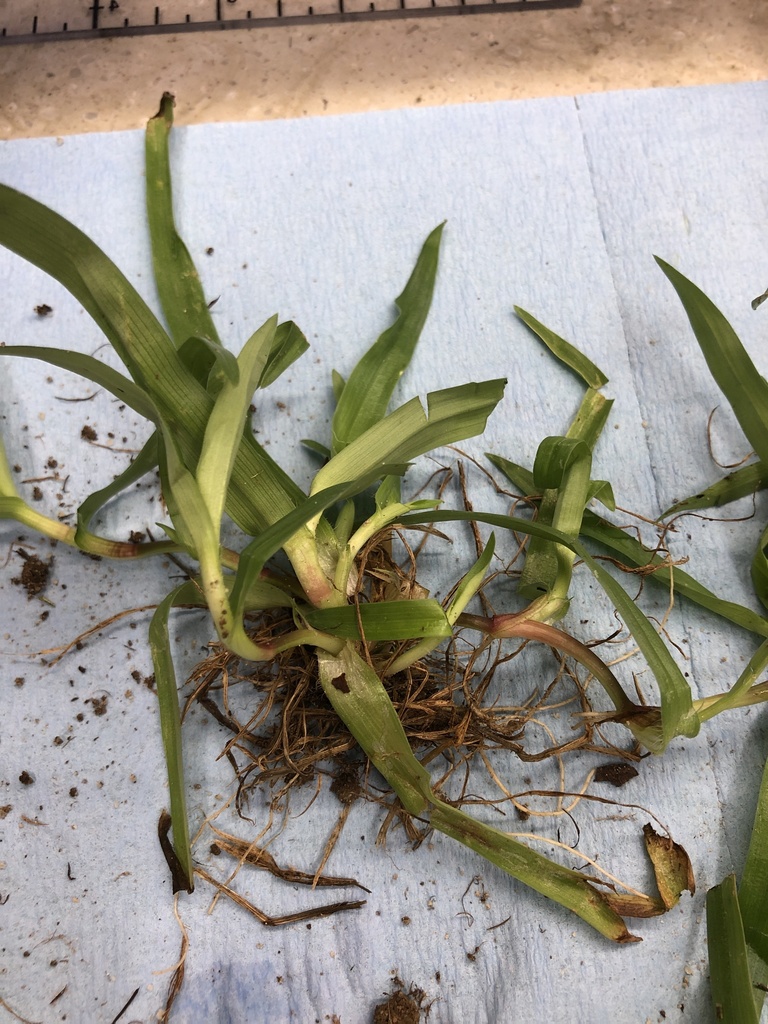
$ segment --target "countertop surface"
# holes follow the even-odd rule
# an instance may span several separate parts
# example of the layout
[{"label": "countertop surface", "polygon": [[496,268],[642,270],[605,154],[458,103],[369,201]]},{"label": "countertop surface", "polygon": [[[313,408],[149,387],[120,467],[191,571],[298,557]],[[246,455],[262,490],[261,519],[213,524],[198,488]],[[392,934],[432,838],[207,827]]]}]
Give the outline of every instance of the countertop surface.
[{"label": "countertop surface", "polygon": [[[768,6],[760,0],[585,0],[580,8],[338,25],[293,26],[264,29],[0,47],[0,138],[43,136],[141,127],[163,90],[179,97],[179,123],[254,120],[585,93],[613,90],[760,80],[768,67]],[[39,7],[39,0],[0,0],[0,24],[26,10],[29,22]],[[62,22],[72,11],[72,0],[45,0],[46,17],[53,20],[58,7]],[[121,12],[141,5],[123,0]]]}]

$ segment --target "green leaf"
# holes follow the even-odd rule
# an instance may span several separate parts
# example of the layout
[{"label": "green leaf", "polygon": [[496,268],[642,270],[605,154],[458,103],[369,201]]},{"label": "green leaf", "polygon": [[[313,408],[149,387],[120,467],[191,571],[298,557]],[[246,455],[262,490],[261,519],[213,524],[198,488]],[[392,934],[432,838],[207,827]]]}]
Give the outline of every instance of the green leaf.
[{"label": "green leaf", "polygon": [[612,487],[609,481],[602,480],[591,480],[589,485],[587,501],[597,500],[606,507],[609,511],[615,511],[616,505]]},{"label": "green leaf", "polygon": [[682,512],[718,507],[765,489],[768,484],[768,473],[761,462],[755,462],[736,470],[699,493],[676,503],[660,515],[659,519],[665,519]]},{"label": "green leaf", "polygon": [[[592,453],[608,417],[612,403],[590,387],[586,392],[565,437],[544,438],[538,448],[533,471],[534,488],[543,494],[539,506],[539,520],[574,537],[579,535],[585,507],[593,494],[591,481]],[[528,548],[518,587],[521,596],[534,599],[545,594],[550,594],[552,615],[560,617],[569,588],[573,562],[573,554],[533,537]]]},{"label": "green leaf", "polygon": [[505,458],[492,453],[485,453],[486,457],[496,468],[500,470],[509,481],[515,486],[522,496],[532,497],[540,493],[535,484],[533,473],[524,467]]},{"label": "green leaf", "polygon": [[324,462],[329,461],[331,453],[329,448],[319,442],[309,439],[302,439],[301,444],[315,455],[319,456]]},{"label": "green leaf", "polygon": [[90,494],[80,505],[77,512],[77,523],[76,544],[78,534],[88,529],[93,518],[96,514],[107,502],[157,467],[158,463],[157,433],[153,432],[136,457],[121,473],[106,486]]},{"label": "green leaf", "polygon": [[768,382],[762,377],[727,319],[707,296],[693,283],[659,257],[654,258],[675,289],[683,305],[712,376],[727,399],[750,445],[764,464],[768,464]]},{"label": "green leaf", "polygon": [[230,476],[245,423],[249,404],[263,371],[272,346],[278,320],[274,316],[250,337],[237,359],[238,376],[234,381],[230,375],[222,383],[207,424],[196,476],[201,493],[213,522],[218,529],[224,507]]},{"label": "green leaf", "polygon": [[223,383],[228,380],[236,385],[238,378],[237,358],[219,343],[203,336],[190,336],[179,347],[179,353],[184,363],[198,382],[202,384],[211,395],[217,394]]},{"label": "green leaf", "polygon": [[205,338],[220,346],[220,341],[204,295],[197,270],[185,244],[177,232],[174,220],[168,142],[173,122],[174,97],[168,92],[163,95],[158,113],[147,122],[145,135],[146,198],[155,279],[166,323],[177,348],[193,335]]},{"label": "green leaf", "polygon": [[[670,579],[670,569],[664,566],[664,558],[656,552],[646,547],[627,532],[612,524],[589,510],[585,510],[580,531],[580,535],[594,540],[610,551],[628,566],[639,567],[653,566],[658,567],[650,576],[651,580],[668,587]],[[768,637],[768,619],[743,606],[720,598],[679,567],[673,568],[675,593],[760,636]],[[487,457],[523,495],[536,495],[532,472],[497,455],[486,453]]]},{"label": "green leaf", "polygon": [[520,318],[541,340],[554,355],[586,383],[591,388],[598,389],[607,383],[608,379],[596,365],[578,349],[545,326],[529,313],[515,305],[514,310]]},{"label": "green leaf", "polygon": [[768,981],[768,918],[768,762],[762,777],[753,829],[745,866],[739,889],[739,899],[746,940],[763,962],[763,977],[757,980],[764,984]]},{"label": "green leaf", "polygon": [[614,399],[607,399],[599,392],[590,387],[585,393],[580,404],[579,408],[567,433],[567,437],[583,440],[593,452],[608,419],[614,403]]},{"label": "green leaf", "polygon": [[401,481],[400,477],[392,475],[384,478],[375,493],[374,497],[376,509],[380,511],[391,505],[401,503]]},{"label": "green leaf", "polygon": [[588,466],[591,466],[591,449],[583,440],[556,436],[546,438],[539,444],[533,468],[533,477],[537,490],[554,489],[560,486],[567,471],[576,463],[582,460],[588,460]]},{"label": "green leaf", "polygon": [[117,267],[85,234],[56,213],[33,199],[0,184],[0,243],[37,266],[63,284],[84,307],[106,336],[138,385],[160,410],[172,416],[187,404],[190,419],[206,406],[206,396],[182,362],[171,340],[147,305]]},{"label": "green leaf", "polygon": [[332,387],[335,401],[338,403],[340,401],[345,385],[345,381],[341,374],[334,370],[332,370]]},{"label": "green leaf", "polygon": [[716,1020],[725,1024],[759,1024],[759,1015],[756,1010],[748,959],[748,953],[734,875],[729,875],[723,882],[709,890],[706,903],[707,911],[707,929],[710,964],[710,980]]},{"label": "green leaf", "polygon": [[213,521],[203,495],[193,473],[185,466],[172,433],[163,425],[161,433],[160,459],[163,495],[172,520],[176,536],[190,554],[199,561],[213,550],[218,557],[219,545],[219,520]]},{"label": "green leaf", "polygon": [[260,389],[266,389],[308,349],[309,345],[304,335],[297,325],[291,321],[286,321],[277,326],[271,350],[258,385]]},{"label": "green leaf", "polygon": [[37,359],[77,374],[106,389],[147,420],[156,422],[157,412],[154,405],[145,392],[131,380],[94,357],[69,350],[38,346],[0,346],[0,356],[11,356]]},{"label": "green leaf", "polygon": [[332,423],[332,453],[337,454],[384,417],[395,387],[410,362],[430,308],[437,270],[440,241],[443,228],[442,224],[431,232],[423,246],[415,267],[402,293],[395,301],[399,312],[396,321],[379,338],[358,362],[337,398],[337,404]]},{"label": "green leaf", "polygon": [[370,642],[385,641],[396,641],[426,638],[449,638],[452,634],[451,626],[439,602],[432,599],[412,599],[408,600],[383,601],[374,603],[323,609],[302,609],[301,613],[311,626],[340,639],[366,640]]},{"label": "green leaf", "polygon": [[392,472],[390,466],[408,463],[412,459],[435,448],[474,436],[484,431],[488,417],[501,399],[506,380],[493,380],[480,383],[472,383],[431,393],[427,397],[428,411],[425,415],[420,398],[415,398],[381,420],[349,444],[318,472],[313,482],[311,494],[342,481],[367,479],[369,483]]},{"label": "green leaf", "polygon": [[677,565],[671,569],[664,565],[664,557],[646,547],[627,532],[607,522],[588,510],[583,517],[581,535],[592,539],[610,551],[628,566],[641,567],[658,567],[650,575],[650,579],[668,588],[671,574],[674,582],[675,593],[728,620],[763,637],[768,637],[768,619],[743,606],[720,598]]},{"label": "green leaf", "polygon": [[189,891],[194,889],[194,877],[186,806],[179,701],[168,626],[169,615],[174,605],[186,603],[192,595],[193,588],[191,584],[185,584],[169,594],[155,610],[149,628],[149,640],[158,697],[162,739],[168,776],[171,812],[175,851],[186,877]]},{"label": "green leaf", "polygon": [[768,608],[768,526],[763,531],[760,538],[751,563],[751,577],[756,594],[764,607]]}]

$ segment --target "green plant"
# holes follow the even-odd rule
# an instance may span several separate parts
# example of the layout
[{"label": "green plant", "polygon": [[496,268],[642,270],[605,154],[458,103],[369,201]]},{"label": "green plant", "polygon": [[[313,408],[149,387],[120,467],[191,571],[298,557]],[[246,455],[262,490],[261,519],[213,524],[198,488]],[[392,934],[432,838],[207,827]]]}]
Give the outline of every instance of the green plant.
[{"label": "green plant", "polygon": [[[198,565],[194,576],[167,596],[152,617],[149,635],[157,683],[180,887],[193,888],[194,869],[186,816],[180,715],[167,616],[175,605],[207,607],[220,644],[240,659],[265,662],[295,648],[311,653],[326,699],[409,813],[474,850],[513,876],[565,906],[615,942],[634,941],[622,917],[664,913],[692,883],[685,858],[674,844],[647,841],[660,885],[660,898],[620,892],[550,860],[512,836],[475,818],[443,796],[409,742],[387,688],[388,680],[422,662],[457,630],[479,632],[481,646],[503,638],[539,641],[575,659],[601,684],[615,708],[593,718],[622,724],[637,743],[660,755],[675,736],[696,736],[702,721],[722,710],[766,699],[765,687],[753,682],[768,660],[765,644],[729,693],[694,702],[689,686],[658,633],[621,584],[584,545],[585,536],[669,584],[672,571],[666,560],[587,508],[594,499],[613,509],[612,487],[592,477],[592,454],[612,405],[599,391],[607,379],[586,357],[522,310],[517,312],[560,361],[579,375],[587,389],[567,435],[544,439],[531,472],[497,455],[491,461],[538,507],[538,519],[440,508],[434,499],[402,500],[401,478],[410,462],[433,449],[479,435],[503,395],[505,380],[473,382],[429,394],[426,411],[418,397],[389,412],[391,397],[415,350],[432,298],[443,226],[430,233],[400,297],[396,320],[362,357],[346,381],[334,374],[335,407],[330,443],[310,445],[325,460],[306,495],[257,442],[248,422],[252,396],[270,386],[308,347],[297,325],[270,319],[247,340],[237,358],[221,346],[192,260],[174,225],[168,147],[173,101],[167,94],[146,135],[147,205],[156,281],[165,320],[164,327],[113,263],[78,229],[33,199],[0,186],[0,242],[63,283],[98,323],[131,376],[124,376],[92,358],[61,350],[5,346],[0,356],[43,359],[94,380],[153,424],[154,432],[136,459],[114,481],[81,502],[75,527],[67,527],[32,510],[16,491],[4,456],[0,464],[0,516],[91,553],[120,559],[182,552]],[[445,606],[416,592],[386,594],[372,590],[360,557],[373,543],[389,544],[392,528],[409,529],[463,521],[489,524],[503,535],[521,534],[531,538],[518,591],[528,605],[516,613],[489,615],[468,610],[483,587],[497,543],[495,534],[458,582]],[[558,626],[568,608],[572,571],[578,558],[604,590],[630,630],[658,682],[660,706],[650,707],[630,700],[617,677],[590,647]],[[124,544],[99,536],[90,528],[100,507],[156,467],[170,518],[163,541]],[[711,593],[693,578],[674,570],[675,585],[688,598],[763,636],[768,636],[766,620]],[[258,641],[249,627],[254,614],[281,608],[291,617],[291,629]],[[221,526],[225,513],[241,531],[237,551],[221,545]],[[291,573],[276,571],[270,560],[282,551]]]},{"label": "green plant", "polygon": [[[717,1020],[740,1024],[758,1021],[768,987],[768,767],[762,781],[746,865],[738,891],[734,874],[710,890],[707,897],[708,938],[713,998]],[[695,285],[662,260],[656,259],[678,294],[710,372],[729,403],[757,459],[700,492],[675,504],[663,514],[665,518],[700,509],[724,505],[766,487],[765,467],[768,463],[768,386],[722,311]],[[704,713],[709,717],[737,705],[751,695],[761,696],[767,684],[754,681],[765,670],[768,653],[768,641],[764,641],[735,686],[727,694],[712,700]],[[755,593],[764,607],[768,607],[768,526],[763,531],[752,559],[751,575]],[[764,298],[760,297],[752,303],[755,310]]]}]

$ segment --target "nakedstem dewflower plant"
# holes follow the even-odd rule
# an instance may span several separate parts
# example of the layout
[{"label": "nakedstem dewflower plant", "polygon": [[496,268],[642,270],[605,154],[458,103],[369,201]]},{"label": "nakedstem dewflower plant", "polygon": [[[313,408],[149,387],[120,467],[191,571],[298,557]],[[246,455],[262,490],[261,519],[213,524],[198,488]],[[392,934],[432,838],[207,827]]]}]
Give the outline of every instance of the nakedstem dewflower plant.
[{"label": "nakedstem dewflower plant", "polygon": [[[127,369],[125,376],[92,357],[58,349],[23,346],[0,347],[0,356],[43,359],[95,381],[151,423],[155,430],[135,459],[113,482],[84,499],[71,528],[32,509],[16,491],[4,454],[0,454],[0,516],[87,552],[118,559],[179,552],[195,561],[196,575],[170,593],[154,612],[149,631],[168,772],[177,888],[192,888],[195,871],[187,826],[179,701],[167,618],[175,606],[207,607],[221,647],[247,662],[267,662],[294,648],[311,652],[326,700],[400,800],[402,808],[570,910],[612,941],[635,942],[623,918],[664,913],[693,882],[686,855],[675,843],[645,834],[661,895],[626,894],[546,858],[518,839],[477,819],[443,796],[414,752],[387,688],[388,680],[422,662],[461,629],[479,635],[481,643],[508,638],[540,642],[574,659],[603,687],[615,710],[594,717],[623,725],[639,746],[660,755],[675,736],[695,736],[703,721],[722,710],[765,700],[768,693],[756,680],[768,663],[768,638],[728,694],[697,700],[657,631],[619,582],[584,545],[593,541],[624,565],[642,568],[669,587],[671,564],[588,507],[594,500],[614,509],[611,485],[592,477],[592,454],[613,404],[600,393],[607,379],[588,358],[521,309],[517,314],[563,364],[586,385],[583,400],[566,435],[543,439],[531,471],[497,454],[490,461],[537,508],[535,518],[442,509],[437,499],[402,500],[401,478],[410,462],[437,448],[482,434],[506,387],[503,379],[472,382],[414,398],[390,412],[393,391],[411,359],[431,304],[443,226],[428,236],[397,305],[395,321],[363,355],[346,381],[334,373],[335,406],[329,443],[311,445],[323,460],[307,495],[276,463],[250,430],[249,406],[309,347],[297,325],[273,317],[254,333],[236,357],[221,345],[191,257],[174,224],[168,145],[174,99],[166,94],[146,133],[147,206],[154,270],[165,323],[161,323],[116,266],[77,228],[39,202],[0,185],[0,243],[62,282],[95,320]],[[494,533],[442,605],[416,589],[361,601],[361,552],[395,526],[403,530],[463,520],[490,524],[502,537],[512,533],[530,538],[517,590],[528,606],[512,614],[479,615],[473,600],[482,590],[498,540]],[[657,708],[637,704],[596,652],[558,626],[569,606],[572,572],[577,558],[604,589],[652,670],[661,696]],[[164,540],[124,543],[102,538],[90,528],[105,503],[157,468],[168,513]],[[675,592],[767,639],[768,620],[721,598],[675,567]],[[248,617],[271,608],[286,610],[292,627],[268,639],[254,637]],[[707,319],[705,298],[679,274],[664,266],[692,316]],[[221,528],[225,513],[241,531],[237,550],[222,545]],[[270,560],[281,551],[291,573],[271,571]]]}]

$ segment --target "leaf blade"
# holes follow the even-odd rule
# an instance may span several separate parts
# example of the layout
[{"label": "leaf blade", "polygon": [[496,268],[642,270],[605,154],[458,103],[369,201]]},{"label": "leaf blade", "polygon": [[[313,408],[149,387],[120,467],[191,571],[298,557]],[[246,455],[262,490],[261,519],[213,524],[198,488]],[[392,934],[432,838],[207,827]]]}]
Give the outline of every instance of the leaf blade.
[{"label": "leaf blade", "polygon": [[422,248],[414,268],[404,289],[394,302],[399,312],[394,322],[360,359],[339,393],[332,423],[332,452],[336,454],[384,417],[394,389],[411,360],[430,309],[434,288],[443,223],[430,233]]},{"label": "leaf blade", "polygon": [[173,123],[174,96],[165,91],[158,112],[147,122],[145,134],[146,200],[155,281],[167,327],[178,348],[191,336],[202,336],[217,344],[221,343],[207,304],[197,269],[186,245],[177,231],[173,211],[173,200],[169,154],[169,138]]}]

